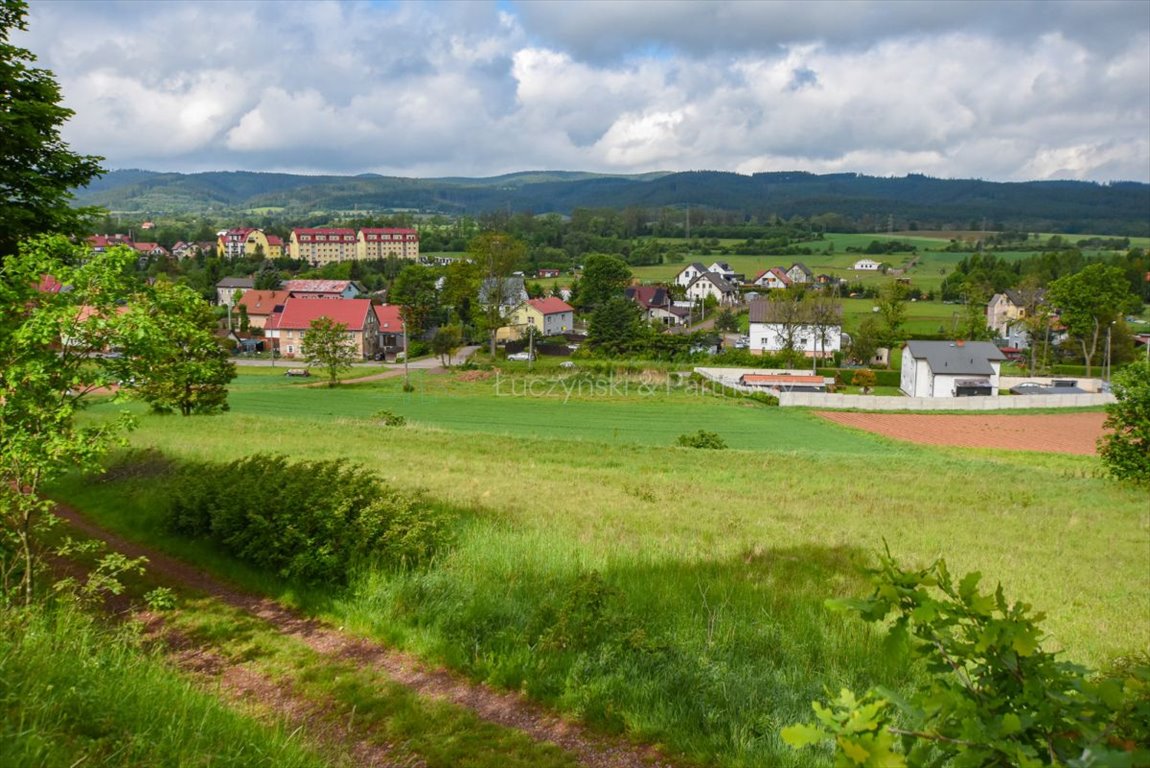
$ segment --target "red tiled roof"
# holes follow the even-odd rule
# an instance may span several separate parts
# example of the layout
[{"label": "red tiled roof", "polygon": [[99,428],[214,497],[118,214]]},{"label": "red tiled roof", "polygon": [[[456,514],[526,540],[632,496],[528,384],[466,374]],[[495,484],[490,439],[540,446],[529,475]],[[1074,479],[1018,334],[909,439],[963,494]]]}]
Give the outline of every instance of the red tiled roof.
[{"label": "red tiled roof", "polygon": [[256,315],[270,315],[276,305],[285,305],[291,295],[289,291],[281,290],[277,291],[267,290],[249,290],[244,292],[238,304],[245,306],[249,316]]},{"label": "red tiled roof", "polygon": [[542,314],[547,315],[570,312],[574,311],[572,307],[557,297],[549,297],[542,299],[530,299],[527,303]]},{"label": "red tiled roof", "polygon": [[354,243],[356,239],[356,234],[354,230],[347,228],[295,228],[291,231],[299,242],[317,242],[319,237],[323,236],[326,242],[349,242]]},{"label": "red tiled roof", "polygon": [[269,245],[274,245],[283,246],[283,239],[277,236],[273,235],[265,235]]},{"label": "red tiled roof", "polygon": [[403,324],[400,312],[401,309],[399,305],[377,305],[374,307],[379,323],[380,331],[385,332],[403,332]]},{"label": "red tiled roof", "polygon": [[335,322],[344,324],[349,331],[363,331],[367,315],[372,309],[370,299],[317,299],[303,300],[295,298],[289,298],[284,305],[282,313],[270,317],[266,328],[295,330],[308,328],[312,321],[326,316]]},{"label": "red tiled roof", "polygon": [[303,293],[333,293],[338,294],[347,289],[352,281],[340,280],[314,280],[301,279],[283,281],[280,289]]},{"label": "red tiled roof", "polygon": [[740,378],[744,383],[751,384],[759,383],[768,384],[813,384],[822,385],[826,383],[823,376],[808,375],[772,374],[745,374]]},{"label": "red tiled roof", "polygon": [[360,231],[366,241],[395,240],[399,240],[418,241],[418,234],[416,230],[408,228],[361,228]]},{"label": "red tiled roof", "polygon": [[59,293],[64,287],[54,276],[46,274],[41,277],[37,290],[42,293]]}]

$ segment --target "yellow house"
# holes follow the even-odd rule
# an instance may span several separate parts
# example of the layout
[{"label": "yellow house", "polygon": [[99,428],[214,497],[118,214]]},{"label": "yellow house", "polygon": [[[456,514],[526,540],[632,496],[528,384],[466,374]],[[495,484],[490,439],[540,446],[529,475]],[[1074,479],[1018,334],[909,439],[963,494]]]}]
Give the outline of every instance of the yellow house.
[{"label": "yellow house", "polygon": [[508,321],[515,337],[522,337],[529,328],[534,328],[543,336],[558,335],[572,331],[574,327],[574,309],[559,298],[550,297],[543,299],[531,299],[519,305],[511,314]]},{"label": "yellow house", "polygon": [[263,231],[257,228],[235,228],[218,233],[217,250],[221,258],[228,259],[233,259],[251,256],[261,253],[266,257],[274,257],[271,251],[268,238]]}]

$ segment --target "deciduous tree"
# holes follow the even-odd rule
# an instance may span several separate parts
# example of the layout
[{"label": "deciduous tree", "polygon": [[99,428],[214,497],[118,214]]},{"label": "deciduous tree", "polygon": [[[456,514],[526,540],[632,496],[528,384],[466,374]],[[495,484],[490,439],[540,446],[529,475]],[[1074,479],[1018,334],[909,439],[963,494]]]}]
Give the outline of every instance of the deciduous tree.
[{"label": "deciduous tree", "polygon": [[426,267],[415,264],[410,264],[402,269],[396,278],[389,294],[390,303],[400,305],[407,332],[411,338],[419,338],[432,323],[438,308],[439,297],[436,288],[437,277],[433,271]]},{"label": "deciduous tree", "polygon": [[598,307],[615,297],[621,296],[632,278],[631,270],[624,261],[608,254],[592,253],[586,257],[576,300],[579,306],[590,309]]},{"label": "deciduous tree", "polygon": [[227,386],[235,376],[235,367],[215,334],[217,324],[211,307],[191,288],[161,280],[142,291],[128,307],[124,318],[125,332],[121,347],[124,356],[114,360],[113,367],[137,397],[149,403],[157,413],[179,411],[182,415],[205,414],[227,410]]},{"label": "deciduous tree", "polygon": [[498,331],[503,323],[510,299],[509,292],[510,288],[508,279],[520,263],[526,260],[527,252],[526,244],[512,236],[499,232],[487,232],[476,237],[468,244],[468,255],[478,267],[482,283],[484,320],[489,337],[490,354],[494,357]]},{"label": "deciduous tree", "polygon": [[1087,378],[1091,375],[1091,363],[1106,328],[1132,306],[1137,300],[1131,291],[1128,282],[1120,269],[1102,264],[1091,264],[1075,274],[1067,275],[1052,282],[1049,286],[1048,297],[1059,313],[1060,320],[1072,337],[1079,342],[1085,362]]},{"label": "deciduous tree", "polygon": [[444,366],[449,367],[451,363],[451,357],[461,344],[461,333],[458,327],[452,326],[443,326],[438,329],[431,341],[432,352],[439,356]]},{"label": "deciduous tree", "polygon": [[1150,362],[1139,361],[1124,368],[1115,375],[1112,382],[1116,402],[1107,406],[1107,418],[1104,426],[1111,430],[1100,439],[1098,445],[1100,456],[1112,476],[1150,485]]},{"label": "deciduous tree", "polygon": [[9,43],[12,30],[26,30],[26,4],[21,0],[0,0],[0,260],[15,253],[19,242],[33,235],[48,233],[80,234],[94,209],[74,209],[70,207],[71,190],[85,185],[103,171],[99,164],[102,158],[77,154],[60,138],[60,127],[73,115],[72,111],[60,105],[61,92],[52,72],[34,66],[36,59],[32,52]]},{"label": "deciduous tree", "polygon": [[337,386],[339,373],[349,369],[359,356],[353,341],[349,337],[346,324],[339,323],[328,317],[322,316],[311,322],[301,345],[301,352],[310,365],[315,365],[325,370],[328,378],[328,387]]},{"label": "deciduous tree", "polygon": [[78,426],[75,415],[87,405],[90,394],[113,385],[117,377],[105,353],[121,345],[126,316],[117,310],[136,288],[129,276],[134,255],[120,248],[90,255],[59,237],[30,241],[0,265],[0,604],[10,601],[32,602],[39,563],[38,534],[56,519],[50,513],[52,505],[39,496],[44,484],[70,470],[93,470],[104,452],[132,422],[127,413]]}]

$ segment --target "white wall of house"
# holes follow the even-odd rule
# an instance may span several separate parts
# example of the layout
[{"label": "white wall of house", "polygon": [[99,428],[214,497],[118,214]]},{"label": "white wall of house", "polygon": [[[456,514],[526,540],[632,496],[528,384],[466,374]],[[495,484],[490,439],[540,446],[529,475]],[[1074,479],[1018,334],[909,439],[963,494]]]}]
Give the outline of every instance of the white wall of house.
[{"label": "white wall of house", "polygon": [[857,271],[878,271],[881,265],[880,263],[870,259],[862,259],[855,262],[853,269]]},{"label": "white wall of house", "polygon": [[900,390],[909,397],[955,397],[956,381],[963,380],[989,378],[992,397],[997,397],[1000,385],[1001,362],[995,361],[990,363],[994,373],[987,377],[971,374],[936,374],[932,371],[926,358],[913,358],[908,349],[904,347],[900,380]]},{"label": "white wall of house", "polygon": [[[841,350],[842,338],[841,327],[833,326],[825,328],[825,339],[819,339],[815,327],[808,325],[800,325],[795,328],[793,337],[794,348],[810,358],[817,355],[830,356]],[[758,354],[779,352],[784,349],[787,336],[784,324],[754,322],[749,325],[748,339],[750,352]]]},{"label": "white wall of house", "polygon": [[690,286],[703,272],[692,265],[688,265],[675,277],[675,283],[685,288]]},{"label": "white wall of house", "polygon": [[797,265],[793,265],[786,273],[793,283],[806,283],[810,281],[810,279],[806,273]]},{"label": "white wall of house", "polygon": [[705,300],[708,296],[712,296],[722,304],[729,304],[734,301],[733,297],[729,295],[725,295],[715,284],[708,279],[699,279],[689,286],[686,293],[687,297],[695,301]]},{"label": "white wall of house", "polygon": [[769,289],[782,289],[787,287],[787,284],[783,281],[774,273],[768,272],[756,280],[754,284]]}]

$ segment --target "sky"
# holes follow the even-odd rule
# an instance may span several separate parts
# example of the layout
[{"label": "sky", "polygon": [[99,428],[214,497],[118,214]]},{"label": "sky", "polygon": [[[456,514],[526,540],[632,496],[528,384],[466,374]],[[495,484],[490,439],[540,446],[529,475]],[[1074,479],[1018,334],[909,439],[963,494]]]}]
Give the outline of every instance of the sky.
[{"label": "sky", "polygon": [[883,176],[921,173],[938,177],[1014,181],[1039,179],[1150,180],[1150,1],[1028,2],[772,2],[708,0],[325,2],[31,0],[27,32],[12,37],[55,73],[74,116],[62,133],[76,151],[105,157],[105,167],[173,171],[240,170],[426,177],[495,175],[524,170],[566,170],[617,173],[682,170],[852,172]]}]

